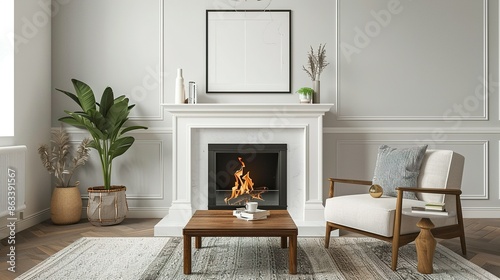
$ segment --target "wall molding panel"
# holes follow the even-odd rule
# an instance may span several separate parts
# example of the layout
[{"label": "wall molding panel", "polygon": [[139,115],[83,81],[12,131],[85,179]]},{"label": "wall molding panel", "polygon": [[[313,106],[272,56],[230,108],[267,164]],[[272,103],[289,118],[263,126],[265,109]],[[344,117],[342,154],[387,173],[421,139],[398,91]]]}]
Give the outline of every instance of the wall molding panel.
[{"label": "wall molding panel", "polygon": [[[127,198],[129,206],[129,212],[128,217],[146,218],[149,217],[164,217],[168,212],[168,208],[170,197],[168,189],[170,184],[166,181],[171,175],[169,156],[171,153],[171,146],[172,128],[150,128],[147,130],[137,130],[130,133],[136,140],[128,152],[114,160],[113,165],[112,184],[124,184],[127,188]],[[92,186],[102,185],[102,172],[98,156],[95,150],[91,149],[90,160],[84,166],[79,168],[74,174],[74,178],[80,181],[80,190],[83,201],[85,213],[88,197],[87,187]],[[66,129],[70,136],[70,141],[73,148],[78,146],[83,138],[88,137],[88,132],[84,130],[70,127]],[[53,127],[52,130],[58,129],[58,127]]]},{"label": "wall molding panel", "polygon": [[[336,92],[337,120],[363,121],[368,120],[435,121],[458,120],[488,120],[488,79],[489,75],[488,36],[488,1],[446,0],[437,2],[419,1],[397,1],[397,4],[385,1],[372,1],[368,4],[360,1],[336,0],[337,27],[336,46],[337,77]],[[422,42],[432,42],[432,44],[422,44]],[[427,21],[422,21],[424,14]]]}]

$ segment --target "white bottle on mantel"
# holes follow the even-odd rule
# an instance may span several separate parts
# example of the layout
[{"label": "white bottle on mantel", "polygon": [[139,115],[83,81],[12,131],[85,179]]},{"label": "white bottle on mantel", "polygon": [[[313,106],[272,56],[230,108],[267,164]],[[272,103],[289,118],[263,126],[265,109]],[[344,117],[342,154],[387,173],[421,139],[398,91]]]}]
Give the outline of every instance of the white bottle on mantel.
[{"label": "white bottle on mantel", "polygon": [[175,104],[184,104],[185,102],[185,93],[184,80],[182,74],[182,69],[178,67],[177,72],[176,82],[175,89]]}]

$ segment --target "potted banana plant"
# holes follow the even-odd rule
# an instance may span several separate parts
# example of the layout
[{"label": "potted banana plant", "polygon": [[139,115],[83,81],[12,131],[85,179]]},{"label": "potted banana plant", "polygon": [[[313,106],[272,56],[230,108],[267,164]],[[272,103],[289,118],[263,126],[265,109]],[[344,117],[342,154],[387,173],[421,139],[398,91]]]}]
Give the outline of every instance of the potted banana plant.
[{"label": "potted banana plant", "polygon": [[111,87],[106,87],[98,104],[93,91],[89,85],[76,79],[71,79],[75,93],[57,89],[77,103],[81,110],[73,112],[65,110],[66,116],[58,119],[62,122],[88,131],[92,138],[89,147],[95,149],[99,155],[103,177],[103,186],[88,187],[89,200],[88,198],[87,217],[92,225],[112,225],[122,223],[128,211],[125,186],[116,186],[111,184],[111,176],[113,160],[127,151],[135,141],[134,137],[124,135],[128,132],[139,129],[148,129],[144,126],[125,126],[130,112],[135,105],[129,105],[129,99],[123,95],[115,98]]}]

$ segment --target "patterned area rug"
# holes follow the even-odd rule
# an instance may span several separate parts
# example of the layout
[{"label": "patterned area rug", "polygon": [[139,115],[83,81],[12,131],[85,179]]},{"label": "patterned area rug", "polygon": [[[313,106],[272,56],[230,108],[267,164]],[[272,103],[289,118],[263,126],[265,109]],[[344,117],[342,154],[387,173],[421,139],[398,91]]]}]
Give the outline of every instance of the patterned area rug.
[{"label": "patterned area rug", "polygon": [[352,237],[332,238],[329,249],[324,248],[322,238],[298,238],[298,274],[293,276],[288,274],[288,249],[280,249],[280,238],[204,238],[202,249],[193,249],[192,268],[193,274],[187,276],[183,274],[183,246],[181,238],[156,237],[142,238],[90,238],[86,237],[78,240],[20,276],[16,279],[141,279],[297,279],[478,279],[498,279],[498,278],[448,249],[438,244],[434,260],[434,274],[426,275],[417,272],[416,251],[413,243],[400,248],[397,272],[390,270],[391,256],[391,247],[388,243],[369,238],[356,238]]}]

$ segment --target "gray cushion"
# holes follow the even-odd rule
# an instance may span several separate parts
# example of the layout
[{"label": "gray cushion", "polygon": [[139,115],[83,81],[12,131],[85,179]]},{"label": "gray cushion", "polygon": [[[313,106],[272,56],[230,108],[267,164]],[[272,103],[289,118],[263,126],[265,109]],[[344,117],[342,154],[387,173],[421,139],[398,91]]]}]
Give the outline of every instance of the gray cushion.
[{"label": "gray cushion", "polygon": [[[391,196],[397,196],[396,187],[416,187],[421,165],[427,148],[427,145],[405,148],[398,148],[390,147],[386,145],[381,145],[379,149],[373,180],[373,184],[377,184],[382,186],[384,195]],[[411,192],[404,192],[404,199],[417,199],[415,193]]]}]

